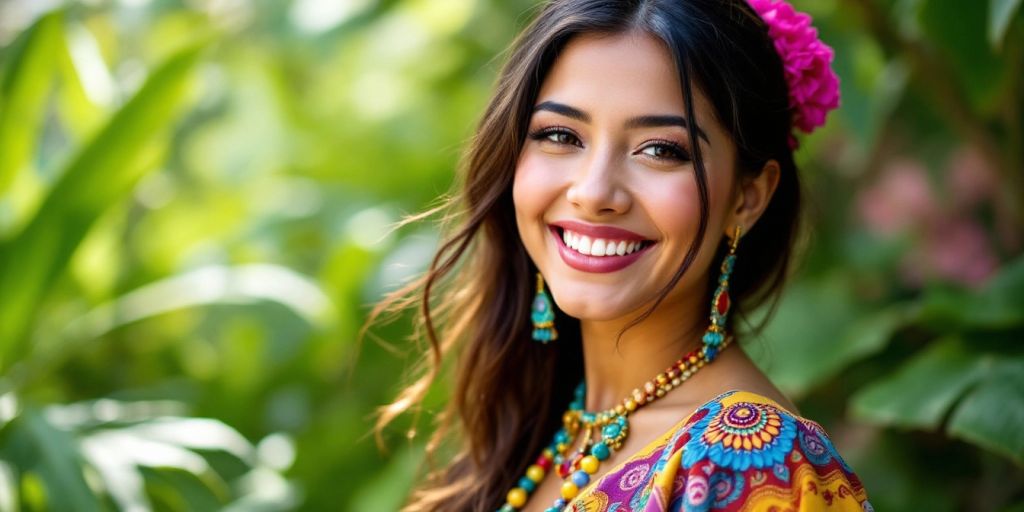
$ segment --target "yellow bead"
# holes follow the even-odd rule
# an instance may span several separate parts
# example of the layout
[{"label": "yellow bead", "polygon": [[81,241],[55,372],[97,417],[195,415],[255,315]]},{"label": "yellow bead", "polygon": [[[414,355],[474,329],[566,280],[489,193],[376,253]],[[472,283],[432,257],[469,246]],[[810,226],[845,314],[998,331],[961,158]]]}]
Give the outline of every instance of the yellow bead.
[{"label": "yellow bead", "polygon": [[626,409],[631,412],[636,410],[637,408],[637,402],[631,399],[626,402]]},{"label": "yellow bead", "polygon": [[578,487],[571,481],[566,481],[561,487],[561,495],[563,499],[569,500],[573,499],[577,495],[579,491]]},{"label": "yellow bead", "polygon": [[526,502],[528,497],[526,492],[523,488],[516,487],[509,491],[506,498],[508,503],[517,509],[522,507]]},{"label": "yellow bead", "polygon": [[545,476],[545,470],[541,466],[537,465],[532,465],[527,469],[526,474],[527,478],[537,483],[541,482]]},{"label": "yellow bead", "polygon": [[590,455],[583,457],[580,461],[580,468],[588,474],[592,474],[596,473],[600,465],[600,461],[595,457]]},{"label": "yellow bead", "polygon": [[563,453],[567,451],[569,447],[568,446],[567,444],[563,443],[559,443],[556,447],[556,448],[559,453]]}]

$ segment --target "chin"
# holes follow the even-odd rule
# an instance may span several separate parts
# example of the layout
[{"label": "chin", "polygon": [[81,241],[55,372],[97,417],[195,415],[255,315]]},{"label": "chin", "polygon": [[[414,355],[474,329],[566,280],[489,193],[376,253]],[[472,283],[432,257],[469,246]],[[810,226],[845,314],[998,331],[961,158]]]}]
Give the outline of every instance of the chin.
[{"label": "chin", "polygon": [[636,310],[636,307],[627,307],[618,301],[603,299],[595,295],[577,294],[566,300],[559,300],[556,294],[552,293],[552,298],[559,309],[567,315],[579,320],[600,321],[608,321],[621,318]]}]

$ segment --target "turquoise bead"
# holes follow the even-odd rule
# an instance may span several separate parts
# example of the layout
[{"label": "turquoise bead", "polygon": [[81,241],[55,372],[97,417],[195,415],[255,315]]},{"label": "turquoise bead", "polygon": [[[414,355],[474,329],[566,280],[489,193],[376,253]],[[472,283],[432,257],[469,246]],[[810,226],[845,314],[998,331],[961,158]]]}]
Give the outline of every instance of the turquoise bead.
[{"label": "turquoise bead", "polygon": [[719,346],[723,340],[723,335],[718,332],[707,332],[703,337],[703,342],[707,345],[715,347]]},{"label": "turquoise bead", "polygon": [[567,443],[571,440],[570,439],[568,434],[564,429],[559,431],[556,435],[555,440],[556,444]]},{"label": "turquoise bead", "polygon": [[522,477],[518,482],[518,486],[524,489],[528,493],[532,493],[535,489],[536,483],[532,480],[526,477]]},{"label": "turquoise bead", "polygon": [[500,508],[498,512],[515,512],[515,508],[508,504],[505,504]]},{"label": "turquoise bead", "polygon": [[587,485],[590,481],[590,477],[585,471],[579,470],[572,474],[571,478],[574,484],[581,488]]},{"label": "turquoise bead", "polygon": [[610,457],[610,450],[606,443],[602,442],[597,443],[593,446],[591,450],[591,454],[599,460],[603,461]]},{"label": "turquoise bead", "polygon": [[621,432],[621,428],[619,424],[610,424],[605,426],[602,432],[602,435],[607,438],[612,438],[616,436]]}]

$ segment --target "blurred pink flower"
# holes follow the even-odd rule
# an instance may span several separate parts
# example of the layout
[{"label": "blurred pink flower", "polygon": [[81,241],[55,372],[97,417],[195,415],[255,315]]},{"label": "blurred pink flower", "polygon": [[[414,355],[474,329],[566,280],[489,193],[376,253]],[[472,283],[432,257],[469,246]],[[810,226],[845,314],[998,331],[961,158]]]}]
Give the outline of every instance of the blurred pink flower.
[{"label": "blurred pink flower", "polygon": [[905,256],[901,264],[901,276],[906,285],[919,286],[929,279],[939,279],[973,287],[983,284],[997,269],[999,262],[992,250],[986,231],[979,224],[970,220],[949,218],[944,222],[938,222],[925,233],[919,244]]},{"label": "blurred pink flower", "polygon": [[967,146],[957,150],[951,155],[946,176],[946,186],[952,203],[956,208],[967,209],[993,197],[998,185],[998,179],[995,172],[977,149]]},{"label": "blurred pink flower", "polygon": [[902,233],[914,226],[921,226],[939,213],[939,208],[925,169],[922,164],[914,160],[900,159],[891,162],[882,169],[879,181],[863,190],[856,199],[856,210],[860,218],[871,232],[884,236],[890,236]]},{"label": "blurred pink flower", "polygon": [[905,284],[916,287],[931,279],[940,279],[974,287],[981,284],[997,269],[999,263],[985,228],[971,217],[971,206],[993,195],[998,182],[975,151],[964,149],[952,155],[944,186],[951,200],[942,204],[923,164],[912,159],[895,159],[884,166],[877,181],[862,191],[856,199],[856,212],[869,231],[884,237],[911,234],[916,243],[904,257],[900,266],[900,276]]}]

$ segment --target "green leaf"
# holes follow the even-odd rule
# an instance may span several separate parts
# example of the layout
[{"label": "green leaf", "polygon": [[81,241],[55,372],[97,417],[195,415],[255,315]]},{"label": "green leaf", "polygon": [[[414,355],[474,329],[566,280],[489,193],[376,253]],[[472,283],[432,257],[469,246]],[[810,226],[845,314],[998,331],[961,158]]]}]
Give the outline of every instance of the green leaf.
[{"label": "green leaf", "polygon": [[[949,66],[954,73],[953,79],[957,81],[956,88],[962,88],[967,95],[973,108],[987,114],[996,114],[1003,106],[1001,102],[1004,95],[999,93],[1006,88],[1009,67],[990,47],[986,34],[988,20],[986,10],[979,5],[974,8],[966,7],[963,2],[952,0],[930,0],[923,3],[920,13],[922,27],[929,43],[939,48],[942,62]],[[926,81],[935,77],[921,77]]]},{"label": "green leaf", "polygon": [[6,427],[11,429],[8,440],[9,445],[4,447],[5,452],[10,454],[12,462],[23,471],[29,470],[37,473],[44,484],[48,509],[86,511],[101,510],[100,503],[86,483],[82,470],[83,462],[75,442],[70,434],[54,427],[36,409],[26,408],[17,419]]},{"label": "green leaf", "polygon": [[59,60],[58,73],[60,78],[56,96],[56,111],[59,116],[61,125],[77,142],[85,139],[99,128],[116,103],[117,95],[116,86],[110,72],[106,67],[98,42],[85,25],[71,22],[65,28],[57,56]]},{"label": "green leaf", "polygon": [[990,0],[989,16],[988,23],[988,38],[992,48],[997,50],[1001,49],[1006,34],[1014,15],[1018,10],[1021,4],[1021,0]]},{"label": "green leaf", "polygon": [[975,354],[958,338],[950,337],[933,342],[921,353],[915,356],[894,374],[861,390],[851,398],[852,413],[855,417],[878,424],[929,429],[937,429],[950,408],[968,387],[982,379],[986,368],[991,365],[991,357]]},{"label": "green leaf", "polygon": [[153,468],[141,467],[140,472],[145,476],[145,484],[147,493],[155,497],[158,502],[168,506],[172,510],[215,510],[222,509],[226,503],[210,487],[205,484],[199,476],[177,468]]},{"label": "green leaf", "polygon": [[180,114],[179,107],[185,99],[191,71],[198,58],[200,46],[196,45],[173,56],[154,72],[135,96],[114,115],[92,141],[81,149],[68,165],[35,216],[21,233],[0,248],[0,374],[10,365],[24,347],[34,313],[47,288],[62,274],[73,252],[92,224],[110,205],[122,199],[144,173],[154,166],[174,121]]},{"label": "green leaf", "polygon": [[1009,457],[1020,465],[1024,465],[1024,360],[1017,359],[1000,361],[993,371],[988,372],[983,382],[966,395],[951,417],[948,428],[950,434]]},{"label": "green leaf", "polygon": [[375,478],[362,486],[352,500],[354,510],[398,510],[402,505],[407,494],[406,490],[413,486],[416,474],[416,470],[421,464],[424,454],[422,446],[417,444],[410,444],[391,459],[386,468],[379,473]]},{"label": "green leaf", "polygon": [[962,329],[1007,329],[1024,324],[1024,256],[1003,267],[981,290],[974,292],[960,290],[938,289],[929,290],[924,297],[920,315],[920,321],[939,330]]},{"label": "green leaf", "polygon": [[29,160],[36,145],[43,119],[43,115],[56,71],[57,53],[61,38],[63,15],[60,10],[42,17],[25,32],[18,41],[0,82],[0,156],[0,197],[4,194],[13,181],[15,175]]},{"label": "green leaf", "polygon": [[788,290],[775,316],[765,330],[767,349],[762,354],[757,343],[746,345],[758,365],[765,370],[775,383],[788,393],[799,396],[816,384],[835,375],[851,363],[876,352],[885,346],[894,331],[911,319],[911,305],[895,304],[885,309],[873,312],[861,311],[853,299],[854,295],[848,279],[840,276],[833,276],[819,281],[798,283]]}]

